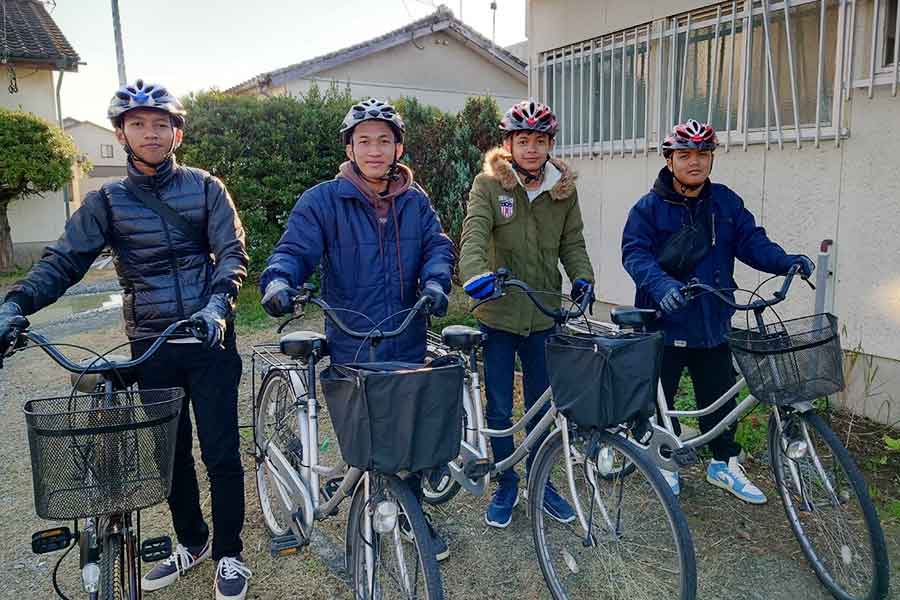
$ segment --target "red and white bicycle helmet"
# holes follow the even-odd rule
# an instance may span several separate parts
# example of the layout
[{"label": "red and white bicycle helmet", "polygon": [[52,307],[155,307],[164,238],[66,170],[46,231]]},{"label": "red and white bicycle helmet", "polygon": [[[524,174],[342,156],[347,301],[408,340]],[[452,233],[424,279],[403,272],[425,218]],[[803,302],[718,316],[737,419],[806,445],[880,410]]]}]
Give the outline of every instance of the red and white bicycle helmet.
[{"label": "red and white bicycle helmet", "polygon": [[662,144],[663,155],[668,159],[675,150],[688,149],[707,151],[714,151],[718,143],[716,133],[711,124],[701,124],[698,120],[690,119],[684,123],[676,125],[671,133]]},{"label": "red and white bicycle helmet", "polygon": [[499,128],[507,135],[520,131],[531,131],[545,133],[553,137],[558,130],[559,122],[548,105],[532,100],[526,100],[515,104],[507,110],[500,123]]}]

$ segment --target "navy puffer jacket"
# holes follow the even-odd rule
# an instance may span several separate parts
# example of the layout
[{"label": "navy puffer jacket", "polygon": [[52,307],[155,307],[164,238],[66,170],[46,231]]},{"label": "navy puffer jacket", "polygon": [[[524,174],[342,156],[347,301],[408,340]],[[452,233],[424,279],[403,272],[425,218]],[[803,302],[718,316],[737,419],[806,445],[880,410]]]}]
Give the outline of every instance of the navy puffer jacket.
[{"label": "navy puffer jacket", "polygon": [[[640,308],[659,308],[659,304],[670,288],[684,285],[662,269],[656,260],[666,242],[697,214],[700,203],[710,202],[715,233],[712,248],[686,279],[697,278],[702,283],[718,288],[736,288],[733,262],[737,259],[755,269],[773,274],[785,274],[797,259],[797,255],[789,255],[777,244],[768,238],[764,229],[756,224],[753,215],[745,208],[743,200],[725,185],[708,182],[696,200],[687,199],[674,191],[671,172],[664,166],[650,192],[641,198],[629,213],[622,237],[622,263],[636,285],[635,305]],[[663,316],[657,323],[657,327],[664,332],[666,345],[699,348],[711,348],[725,343],[725,335],[729,331],[734,310],[710,294],[704,294],[691,301],[685,309]]]},{"label": "navy puffer jacket", "polygon": [[[438,282],[447,293],[450,289],[454,250],[452,242],[444,233],[429,199],[422,189],[415,184],[394,199],[394,210],[389,211],[385,224],[379,224],[374,208],[355,185],[342,176],[308,189],[299,198],[289,218],[287,228],[270,257],[260,282],[262,291],[273,279],[283,278],[293,287],[301,286],[321,264],[322,297],[333,307],[349,309],[364,314],[383,330],[394,329],[407,315],[390,316],[414,306],[421,289],[429,281]],[[417,318],[401,336],[383,342],[377,347],[375,359],[381,361],[423,362],[425,354],[426,323],[424,318]],[[344,335],[326,319],[326,332],[333,362],[344,363],[369,360],[367,344]],[[363,317],[342,311],[338,316],[350,327],[358,331],[369,331],[373,325]]]},{"label": "navy puffer jacket", "polygon": [[245,248],[244,231],[235,207],[224,185],[205,171],[177,165],[173,157],[152,176],[143,175],[128,162],[128,180],[154,194],[206,235],[207,244],[202,247],[177,228],[169,225],[128,191],[123,181],[106,184],[99,191],[87,193],[82,205],[70,218],[61,237],[46,248],[43,256],[26,278],[13,286],[6,299],[18,303],[28,315],[54,302],[71,286],[81,279],[106,245],[113,249],[118,277],[124,290],[124,315],[127,335],[132,338],[158,334],[174,321],[187,318],[204,307],[212,293],[226,293],[235,298],[247,272],[248,257]]}]

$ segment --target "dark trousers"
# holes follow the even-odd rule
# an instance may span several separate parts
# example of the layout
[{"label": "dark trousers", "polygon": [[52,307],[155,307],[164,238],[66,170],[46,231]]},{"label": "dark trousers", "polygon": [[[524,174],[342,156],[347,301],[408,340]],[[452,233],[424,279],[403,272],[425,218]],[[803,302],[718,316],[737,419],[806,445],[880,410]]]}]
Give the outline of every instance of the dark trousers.
[{"label": "dark trousers", "polygon": [[[682,348],[665,346],[661,371],[661,380],[668,407],[674,409],[675,395],[684,370],[686,367],[692,380],[698,409],[703,409],[714,403],[725,392],[734,385],[735,381],[731,353],[726,343],[713,348]],[[741,447],[735,440],[736,423],[708,444],[715,460],[724,461],[740,453]],[[700,417],[699,422],[701,432],[706,433],[716,426],[737,405],[733,398],[709,416]],[[676,433],[680,433],[681,429],[677,419],[672,418]]]},{"label": "dark trousers", "polygon": [[[527,336],[521,336],[494,329],[481,324],[481,330],[488,335],[483,345],[483,355],[486,398],[486,422],[490,429],[506,429],[512,426],[513,391],[516,354],[520,359],[523,375],[523,395],[525,412],[531,408],[549,386],[545,352],[545,344],[553,329],[533,333]],[[513,454],[515,445],[512,436],[490,439],[495,464]],[[517,484],[519,477],[513,468],[500,473],[500,484]],[[525,426],[529,434],[549,407],[549,403]],[[526,475],[530,468],[536,450],[544,438],[533,447],[526,460]]]},{"label": "dark trousers", "polygon": [[[192,450],[193,440],[190,410],[192,406],[202,458],[207,470],[210,487],[214,533],[212,555],[214,560],[239,554],[243,548],[240,536],[244,520],[244,480],[239,448],[237,407],[238,387],[243,363],[236,349],[235,334],[230,328],[226,336],[224,350],[204,350],[200,344],[163,344],[153,358],[139,368],[138,381],[141,388],[181,387],[186,395],[180,417],[175,449],[172,486],[168,502],[172,514],[173,526],[179,542],[186,546],[203,546],[209,538],[209,528],[201,512],[198,484]],[[137,357],[148,348],[152,341],[132,343],[132,354]]]}]

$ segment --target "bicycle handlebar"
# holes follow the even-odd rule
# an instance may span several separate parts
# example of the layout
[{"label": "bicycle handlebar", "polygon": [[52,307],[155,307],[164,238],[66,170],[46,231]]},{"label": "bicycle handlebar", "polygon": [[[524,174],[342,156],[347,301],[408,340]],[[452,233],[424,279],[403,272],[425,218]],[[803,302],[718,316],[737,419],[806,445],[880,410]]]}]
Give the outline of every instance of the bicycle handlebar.
[{"label": "bicycle handlebar", "polygon": [[[63,354],[45,337],[41,334],[25,329],[19,332],[18,336],[37,345],[60,366],[73,373],[80,374],[98,374],[110,371],[110,363],[104,356],[97,356],[92,364],[86,367],[72,362]],[[137,367],[147,361],[159,348],[169,338],[179,329],[183,327],[189,327],[194,323],[190,320],[181,320],[170,325],[161,333],[143,355],[138,358],[122,363],[115,363],[115,369],[119,370]]]},{"label": "bicycle handlebar", "polygon": [[496,278],[496,290],[493,295],[477,303],[474,308],[484,303],[495,300],[505,295],[505,288],[510,287],[519,289],[525,293],[539,311],[549,318],[553,319],[556,324],[561,325],[574,318],[582,317],[588,309],[592,299],[590,293],[585,293],[580,302],[565,310],[548,308],[536,296],[542,292],[532,289],[527,283],[511,277],[510,272],[504,268],[500,268],[495,272]]},{"label": "bicycle handlebar", "polygon": [[752,311],[762,310],[775,305],[785,300],[792,283],[794,276],[799,272],[799,265],[793,265],[789,270],[784,280],[780,289],[773,292],[771,299],[760,298],[752,302],[745,304],[736,303],[727,296],[720,290],[711,286],[701,283],[695,280],[682,287],[680,291],[688,300],[703,292],[711,293],[724,303],[739,311]]},{"label": "bicycle handlebar", "polygon": [[[405,319],[396,329],[385,332],[380,330],[377,325],[370,331],[362,332],[353,330],[340,320],[336,313],[342,309],[333,308],[321,297],[314,295],[315,286],[311,284],[305,284],[302,290],[290,289],[289,293],[293,295],[295,307],[301,309],[306,303],[312,303],[319,307],[334,324],[345,334],[356,339],[367,339],[379,341],[399,336],[407,329],[417,315],[421,313],[427,314],[433,302],[431,298],[423,295],[409,311]],[[298,317],[294,316],[279,327],[279,332],[291,321]]]}]

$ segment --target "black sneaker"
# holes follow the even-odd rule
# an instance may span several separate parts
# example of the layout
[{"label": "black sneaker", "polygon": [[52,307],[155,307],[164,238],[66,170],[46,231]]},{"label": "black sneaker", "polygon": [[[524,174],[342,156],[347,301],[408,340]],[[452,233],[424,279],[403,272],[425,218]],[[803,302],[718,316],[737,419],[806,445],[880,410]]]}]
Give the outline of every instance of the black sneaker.
[{"label": "black sneaker", "polygon": [[141,587],[143,591],[148,592],[159,590],[172,584],[180,577],[202,560],[209,558],[211,551],[211,542],[207,541],[205,545],[197,547],[188,547],[178,544],[172,554],[154,567],[141,579]]}]

